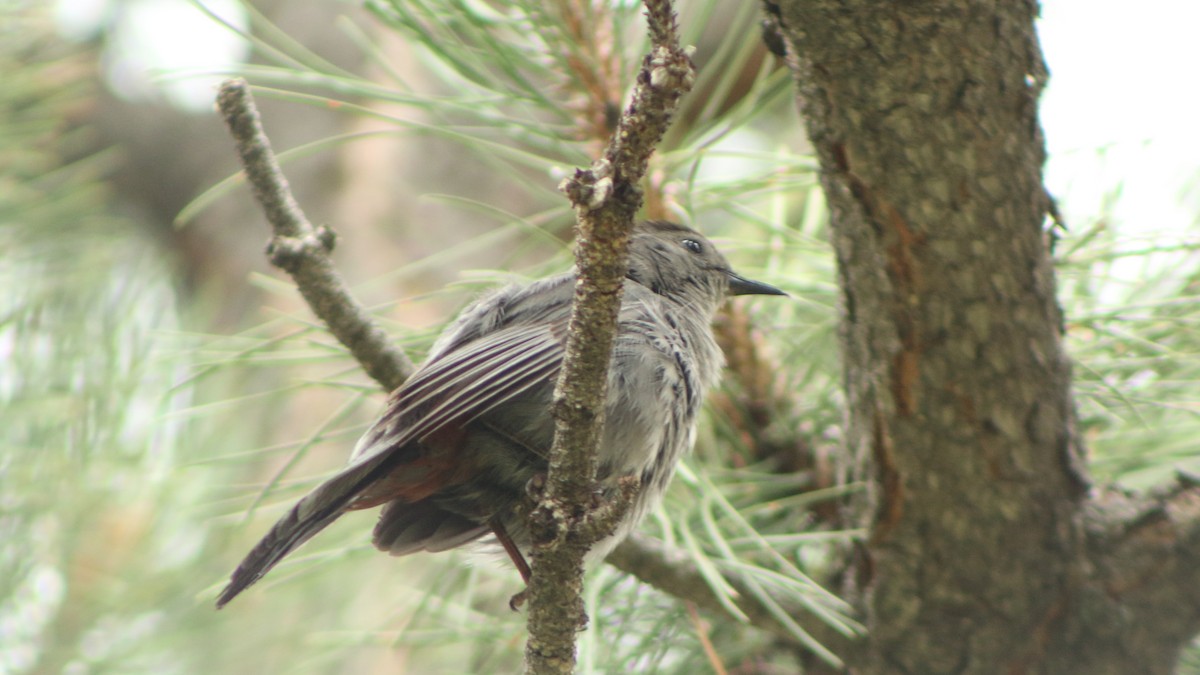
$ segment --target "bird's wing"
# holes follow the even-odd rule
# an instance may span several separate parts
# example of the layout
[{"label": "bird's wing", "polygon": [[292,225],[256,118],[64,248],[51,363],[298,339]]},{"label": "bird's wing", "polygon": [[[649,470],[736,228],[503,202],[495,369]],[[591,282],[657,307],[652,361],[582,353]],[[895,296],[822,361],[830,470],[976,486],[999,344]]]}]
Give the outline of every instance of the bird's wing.
[{"label": "bird's wing", "polygon": [[425,365],[392,395],[384,414],[361,439],[352,456],[350,467],[371,463],[391,449],[433,434],[450,424],[461,425],[520,395],[531,387],[544,382],[556,374],[562,360],[565,322],[509,327],[484,336]]},{"label": "bird's wing", "polygon": [[[462,425],[520,395],[524,391],[555,376],[562,361],[566,319],[509,326],[480,337],[443,354],[423,366],[391,396],[386,412],[365,435],[348,466],[307,494],[280,519],[239,565],[217,602],[221,606],[266,574],[281,559],[339,517],[364,490],[413,458],[407,455],[412,443],[449,427]],[[414,465],[413,472],[427,470]]]}]

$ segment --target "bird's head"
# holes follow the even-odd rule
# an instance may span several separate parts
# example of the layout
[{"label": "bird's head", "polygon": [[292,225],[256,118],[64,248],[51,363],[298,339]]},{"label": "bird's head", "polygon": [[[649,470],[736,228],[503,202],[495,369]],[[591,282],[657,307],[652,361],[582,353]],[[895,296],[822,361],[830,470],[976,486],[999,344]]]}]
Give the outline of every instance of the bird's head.
[{"label": "bird's head", "polygon": [[656,293],[686,303],[699,302],[714,309],[726,295],[787,295],[784,292],[768,284],[748,279],[734,272],[725,258],[703,235],[686,226],[665,221],[647,221],[638,224],[633,231],[630,244],[628,278],[641,284]]}]

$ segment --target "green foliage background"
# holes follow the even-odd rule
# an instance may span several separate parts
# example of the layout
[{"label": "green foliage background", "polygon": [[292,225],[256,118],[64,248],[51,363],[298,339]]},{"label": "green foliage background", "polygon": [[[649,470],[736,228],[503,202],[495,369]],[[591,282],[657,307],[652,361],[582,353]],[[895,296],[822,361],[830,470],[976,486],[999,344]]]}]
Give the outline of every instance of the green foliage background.
[{"label": "green foliage background", "polygon": [[[347,516],[220,614],[210,604],[229,570],[283,508],[338,465],[383,399],[276,276],[248,280],[264,297],[266,319],[232,333],[211,334],[207,307],[187,305],[163,245],[121,215],[105,187],[112,156],[95,150],[86,127],[67,122],[94,94],[85,61],[55,41],[42,12],[19,3],[0,40],[0,72],[11,73],[0,90],[0,330],[3,451],[0,455],[0,673],[509,672],[519,668],[524,621],[505,607],[518,582],[501,563],[457,553],[389,560],[367,544],[371,514]],[[848,607],[821,586],[836,581],[836,558],[857,533],[835,529],[814,508],[857,489],[821,487],[816,469],[784,470],[779,448],[834,455],[841,421],[835,328],[836,289],[821,199],[794,109],[789,74],[770,58],[758,65],[757,6],[706,1],[684,8],[684,42],[703,46],[699,83],[651,169],[666,210],[713,233],[741,270],[790,290],[794,303],[743,305],[756,329],[746,334],[769,369],[733,373],[710,407],[696,452],[644,530],[683,549],[716,580],[719,569],[746,573],[766,600],[804,607],[845,632],[858,630]],[[383,279],[357,280],[365,286],[416,287],[431,267],[461,269],[460,282],[376,308],[391,332],[419,360],[438,327],[412,329],[400,316],[445,316],[484,287],[565,268],[570,214],[554,186],[563,173],[592,160],[572,96],[588,90],[589,53],[574,40],[569,16],[542,2],[476,3],[459,0],[369,1],[374,22],[339,25],[361,46],[369,76],[333,65],[257,17],[251,35],[262,61],[244,70],[259,96],[381,119],[392,125],[374,137],[420,135],[471,167],[498,177],[529,209],[515,214],[472,198],[470,189],[450,184],[440,199],[487,225],[487,234],[400,267]],[[1099,222],[1073,224],[1056,245],[1082,418],[1098,478],[1144,487],[1196,462],[1198,260],[1194,246],[1149,241],[1130,254],[1130,241]],[[584,672],[710,672],[705,640],[725,667],[751,672],[797,672],[798,652],[728,616],[692,616],[686,605],[603,566],[588,585],[593,624],[580,638]],[[636,6],[586,6],[588,21],[601,22],[610,11],[618,80],[626,90],[646,45]],[[382,55],[381,30],[408,40],[438,84],[432,91],[412,89]],[[203,194],[180,215],[183,222],[240,189],[232,179]],[[1114,283],[1112,270],[1132,259],[1145,267],[1139,284]],[[332,151],[362,136],[347,135],[293,150],[290,156]],[[490,256],[487,269],[469,268],[483,250]],[[759,412],[770,421],[764,428],[746,425]],[[820,649],[797,629],[793,641]]]}]

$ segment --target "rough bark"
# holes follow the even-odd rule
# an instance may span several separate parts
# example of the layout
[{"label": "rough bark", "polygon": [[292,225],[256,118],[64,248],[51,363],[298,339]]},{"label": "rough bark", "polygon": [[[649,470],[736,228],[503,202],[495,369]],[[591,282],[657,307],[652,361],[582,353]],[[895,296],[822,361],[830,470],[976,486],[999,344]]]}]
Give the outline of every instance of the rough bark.
[{"label": "rough bark", "polygon": [[[777,15],[832,214],[832,236],[842,290],[840,328],[848,408],[847,451],[871,486],[863,515],[871,530],[845,584],[862,605],[871,635],[850,658],[856,673],[1168,673],[1179,649],[1197,628],[1195,593],[1194,536],[1195,488],[1188,484],[1158,498],[1124,496],[1088,501],[1089,481],[1082,464],[1051,259],[1042,228],[1051,206],[1042,183],[1044,148],[1036,107],[1046,74],[1034,28],[1035,2],[903,2],[781,0]],[[1155,542],[1142,522],[1149,512],[1161,540]],[[1177,585],[1169,592],[1151,591],[1156,582]],[[1133,617],[1154,622],[1156,628],[1139,627]],[[1156,567],[1147,561],[1173,555]]]},{"label": "rough bark", "polygon": [[574,672],[577,629],[586,624],[582,598],[583,558],[593,544],[612,534],[634,495],[635,483],[625,485],[625,499],[593,510],[598,443],[603,426],[606,384],[627,266],[629,236],[642,201],[641,183],[649,159],[669,125],[680,98],[689,90],[695,77],[690,60],[680,46],[671,0],[644,0],[652,49],[643,61],[629,105],[622,114],[602,157],[589,170],[578,170],[560,186],[571,201],[577,216],[576,264],[579,269],[563,363],[554,393],[555,437],[549,455],[545,489],[529,518],[530,531],[535,543],[528,589],[529,605],[525,673],[536,675]]}]

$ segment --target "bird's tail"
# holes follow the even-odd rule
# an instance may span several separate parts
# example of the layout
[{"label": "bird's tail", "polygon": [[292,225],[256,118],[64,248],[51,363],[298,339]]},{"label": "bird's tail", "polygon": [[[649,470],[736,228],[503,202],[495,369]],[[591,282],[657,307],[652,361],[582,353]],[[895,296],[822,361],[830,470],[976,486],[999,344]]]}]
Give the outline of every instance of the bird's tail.
[{"label": "bird's tail", "polygon": [[341,516],[364,487],[377,477],[378,462],[365,465],[351,466],[320,485],[294,505],[270,530],[242,561],[231,576],[231,580],[218,597],[216,605],[219,610],[241,592],[259,580],[286,556]]}]

